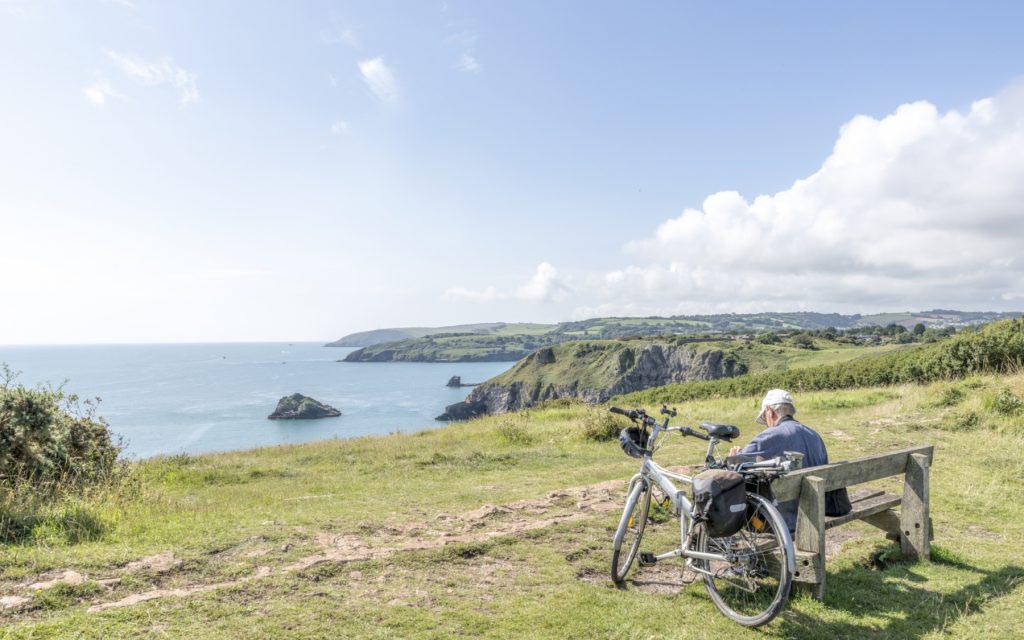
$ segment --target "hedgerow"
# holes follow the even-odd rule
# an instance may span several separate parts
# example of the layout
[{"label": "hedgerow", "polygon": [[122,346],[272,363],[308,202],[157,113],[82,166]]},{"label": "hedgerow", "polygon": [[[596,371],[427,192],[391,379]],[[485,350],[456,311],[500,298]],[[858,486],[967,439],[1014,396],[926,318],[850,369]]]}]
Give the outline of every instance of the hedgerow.
[{"label": "hedgerow", "polygon": [[658,404],[710,398],[755,395],[776,387],[796,392],[927,382],[944,379],[958,378],[977,373],[1002,372],[1021,367],[1024,362],[1024,317],[989,324],[977,330],[966,330],[948,340],[886,354],[867,357],[843,363],[792,370],[768,372],[714,380],[684,382],[627,394],[612,400],[621,404]]}]

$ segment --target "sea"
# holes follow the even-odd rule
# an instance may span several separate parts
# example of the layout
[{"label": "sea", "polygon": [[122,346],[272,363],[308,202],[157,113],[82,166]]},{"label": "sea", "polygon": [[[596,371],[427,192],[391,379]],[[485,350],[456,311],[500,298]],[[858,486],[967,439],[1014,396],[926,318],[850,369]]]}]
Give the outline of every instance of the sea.
[{"label": "sea", "polygon": [[[445,387],[450,377],[458,374],[464,382],[481,382],[508,369],[514,363],[339,363],[353,348],[325,347],[318,343],[229,343],[219,344],[88,345],[74,346],[0,346],[0,361],[19,373],[16,382],[28,386],[52,384],[83,398],[100,398],[97,412],[124,442],[124,457],[137,459],[166,454],[215,452],[312,441],[415,431],[444,425],[434,420],[447,405],[463,400],[471,389]],[[296,391],[340,409],[342,417],[313,420],[267,420],[279,399]]]}]

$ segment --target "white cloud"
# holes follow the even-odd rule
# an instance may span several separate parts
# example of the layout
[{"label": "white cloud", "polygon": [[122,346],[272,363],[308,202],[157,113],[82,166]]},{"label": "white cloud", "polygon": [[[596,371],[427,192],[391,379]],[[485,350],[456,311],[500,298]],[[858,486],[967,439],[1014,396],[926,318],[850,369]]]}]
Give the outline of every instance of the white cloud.
[{"label": "white cloud", "polygon": [[154,62],[132,55],[123,54],[106,49],[105,54],[127,75],[147,85],[156,85],[169,84],[178,90],[180,102],[184,105],[193,104],[199,102],[199,95],[196,74],[174,64],[173,58],[166,56]]},{"label": "white cloud", "polygon": [[516,288],[513,293],[502,292],[492,285],[480,290],[469,289],[462,287],[453,287],[446,290],[442,295],[442,299],[448,301],[459,301],[488,302],[513,298],[524,301],[537,303],[562,301],[573,291],[560,277],[555,267],[549,263],[545,262],[538,265],[533,275],[527,282]]},{"label": "white cloud", "polygon": [[460,71],[469,72],[480,72],[481,67],[475,57],[467,53],[464,53],[454,67]]},{"label": "white cloud", "polygon": [[358,62],[358,67],[365,81],[373,93],[381,100],[385,102],[396,102],[398,94],[396,82],[392,71],[385,63],[382,56]]},{"label": "white cloud", "polygon": [[516,296],[520,299],[535,302],[555,302],[563,300],[572,291],[559,276],[554,266],[549,263],[545,262],[538,265],[532,278],[526,283],[517,289]]},{"label": "white cloud", "polygon": [[101,107],[105,106],[109,99],[122,97],[113,88],[109,81],[102,79],[81,90],[88,101],[97,107]]},{"label": "white cloud", "polygon": [[850,310],[924,308],[931,306],[998,307],[1015,298],[1024,279],[1024,260],[1017,258],[1024,233],[1024,84],[1016,84],[994,97],[975,102],[966,112],[940,112],[929,102],[906,103],[882,120],[859,115],[842,126],[833,151],[818,171],[775,195],[761,195],[750,201],[732,191],[708,195],[700,209],[689,209],[659,226],[653,235],[626,246],[635,263],[608,273],[594,295],[604,302],[576,310],[580,315],[599,308],[609,313],[620,300],[660,313],[755,309],[797,309]]},{"label": "white cloud", "polygon": [[342,120],[336,120],[331,124],[330,128],[330,132],[334,135],[342,135],[348,131],[349,125],[346,121]]}]

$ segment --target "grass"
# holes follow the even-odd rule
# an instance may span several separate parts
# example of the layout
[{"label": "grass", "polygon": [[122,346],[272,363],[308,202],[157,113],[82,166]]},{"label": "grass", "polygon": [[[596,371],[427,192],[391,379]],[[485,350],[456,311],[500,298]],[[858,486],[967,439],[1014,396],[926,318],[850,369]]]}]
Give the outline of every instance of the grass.
[{"label": "grass", "polygon": [[[88,605],[151,589],[230,582],[266,566],[277,569],[317,551],[317,535],[354,536],[370,545],[396,527],[413,522],[440,528],[440,516],[542,497],[558,489],[629,478],[637,466],[607,436],[615,430],[599,410],[566,402],[425,432],[210,455],[161,457],[137,464],[138,496],[115,507],[99,495],[78,506],[110,515],[94,537],[26,539],[0,546],[0,596],[18,592],[19,586],[55,571],[74,570],[89,578],[84,584],[35,594],[28,608],[0,614],[2,638],[385,638],[513,637],[660,638],[1011,638],[1024,636],[1024,520],[1020,513],[1024,484],[1024,428],[1013,398],[1024,398],[1024,375],[975,377],[955,382],[798,394],[799,417],[822,433],[835,460],[924,443],[937,445],[930,493],[936,534],[933,563],[905,564],[878,532],[857,524],[842,528],[857,534],[828,565],[828,593],[823,604],[798,595],[780,618],[760,631],[743,630],[718,614],[701,585],[658,591],[634,586],[618,591],[604,578],[616,513],[598,513],[528,531],[350,563],[328,562],[183,597],[169,597],[97,613],[86,613]],[[703,399],[678,405],[681,424],[715,420],[740,424],[744,442],[758,431],[752,423],[757,397]],[[170,550],[183,563],[169,572],[124,572],[127,562]],[[703,454],[698,441],[675,439],[658,454],[668,464],[697,463]],[[671,544],[673,521],[653,528],[650,543]],[[121,583],[103,587],[100,579],[122,575]]]}]

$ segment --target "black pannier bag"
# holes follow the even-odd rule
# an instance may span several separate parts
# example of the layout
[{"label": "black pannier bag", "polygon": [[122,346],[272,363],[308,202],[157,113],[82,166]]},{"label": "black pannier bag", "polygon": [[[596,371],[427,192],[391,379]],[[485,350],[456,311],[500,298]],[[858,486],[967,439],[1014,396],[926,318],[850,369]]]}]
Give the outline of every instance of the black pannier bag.
[{"label": "black pannier bag", "polygon": [[692,487],[695,510],[705,517],[707,530],[711,537],[725,537],[733,535],[743,527],[747,518],[745,477],[734,471],[723,469],[711,469],[700,473],[693,477]]}]

